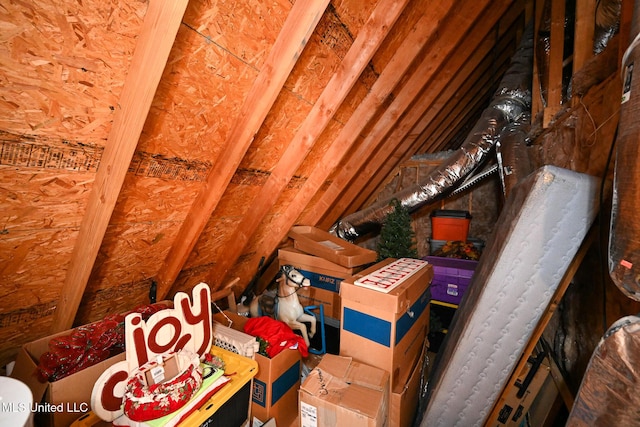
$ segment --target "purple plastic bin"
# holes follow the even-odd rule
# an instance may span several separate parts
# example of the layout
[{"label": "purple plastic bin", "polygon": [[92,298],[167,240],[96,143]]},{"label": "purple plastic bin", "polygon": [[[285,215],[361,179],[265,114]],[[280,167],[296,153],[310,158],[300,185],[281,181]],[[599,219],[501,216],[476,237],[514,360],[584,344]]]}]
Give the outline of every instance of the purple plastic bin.
[{"label": "purple plastic bin", "polygon": [[452,258],[429,256],[422,258],[428,261],[432,265],[434,274],[431,285],[431,298],[434,300],[459,305],[472,277],[478,261]]}]

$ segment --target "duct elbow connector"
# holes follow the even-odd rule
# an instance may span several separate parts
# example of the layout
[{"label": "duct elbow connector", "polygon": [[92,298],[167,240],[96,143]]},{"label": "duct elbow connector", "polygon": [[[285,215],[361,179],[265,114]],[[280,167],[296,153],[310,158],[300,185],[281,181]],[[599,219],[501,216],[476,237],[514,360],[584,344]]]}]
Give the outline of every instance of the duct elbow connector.
[{"label": "duct elbow connector", "polygon": [[381,226],[388,215],[395,209],[392,203],[395,199],[411,213],[422,207],[443,199],[449,195],[471,174],[485,164],[503,129],[510,123],[516,122],[524,114],[529,114],[531,107],[531,79],[533,55],[533,27],[530,23],[527,30],[524,34],[521,45],[512,59],[512,63],[502,79],[499,90],[495,93],[493,99],[459,149],[439,166],[422,182],[413,185],[396,193],[386,200],[380,201],[360,211],[351,214],[339,220],[330,228],[329,232],[345,240],[353,241]]}]

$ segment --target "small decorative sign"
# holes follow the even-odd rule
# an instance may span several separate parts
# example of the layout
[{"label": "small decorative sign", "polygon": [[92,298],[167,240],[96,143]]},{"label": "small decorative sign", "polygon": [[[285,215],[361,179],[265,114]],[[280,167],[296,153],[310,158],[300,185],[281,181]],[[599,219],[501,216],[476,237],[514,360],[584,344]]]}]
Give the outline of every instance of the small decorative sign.
[{"label": "small decorative sign", "polygon": [[426,260],[407,258],[400,258],[378,270],[354,281],[355,285],[371,289],[385,293],[389,292],[404,282],[410,277],[424,267],[429,264]]},{"label": "small decorative sign", "polygon": [[140,314],[136,313],[129,314],[125,319],[126,360],[112,365],[97,381],[92,392],[91,405],[95,415],[106,421],[113,421],[124,412],[121,407],[125,390],[125,385],[131,373],[140,367],[161,357],[168,352],[186,350],[202,359],[209,351],[213,341],[210,288],[206,283],[200,283],[194,287],[192,302],[186,293],[180,292],[174,296],[174,308],[160,311],[150,316],[145,323]]}]

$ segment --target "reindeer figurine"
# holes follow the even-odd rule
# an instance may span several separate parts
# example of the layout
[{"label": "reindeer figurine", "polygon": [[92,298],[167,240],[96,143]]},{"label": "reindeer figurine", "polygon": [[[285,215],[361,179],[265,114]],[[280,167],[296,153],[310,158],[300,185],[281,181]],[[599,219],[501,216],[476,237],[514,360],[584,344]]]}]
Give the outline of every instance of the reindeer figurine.
[{"label": "reindeer figurine", "polygon": [[[294,330],[300,331],[307,346],[310,347],[310,343],[309,339],[315,335],[316,329],[316,320],[315,316],[304,312],[303,306],[300,304],[297,293],[300,288],[310,286],[310,280],[304,276],[291,265],[283,265],[280,270],[278,280],[277,278],[278,286],[275,295],[275,306],[273,310],[264,310],[269,312],[273,312],[275,318],[287,324]],[[253,299],[250,304],[249,310],[251,317],[257,317],[261,315],[261,308],[265,295],[263,294],[258,297]],[[306,326],[303,322],[310,322],[310,328],[308,332]]]}]

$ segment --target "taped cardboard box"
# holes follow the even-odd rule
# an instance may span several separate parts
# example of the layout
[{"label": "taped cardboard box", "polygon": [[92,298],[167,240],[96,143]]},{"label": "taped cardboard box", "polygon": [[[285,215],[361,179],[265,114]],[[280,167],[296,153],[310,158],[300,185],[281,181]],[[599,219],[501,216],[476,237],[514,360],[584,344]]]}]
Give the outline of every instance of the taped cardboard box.
[{"label": "taped cardboard box", "polygon": [[[352,357],[356,360],[389,371],[392,389],[399,384],[405,384],[411,373],[416,360],[421,354],[428,330],[429,316],[430,286],[433,275],[433,268],[426,261],[409,259],[387,259],[341,282],[340,292],[343,311],[340,333],[340,355]],[[357,283],[405,261],[413,267],[412,273],[406,275],[387,292],[383,292],[359,285]]]},{"label": "taped cardboard box", "polygon": [[390,399],[389,418],[389,427],[409,427],[413,426],[416,413],[418,407],[421,381],[424,375],[422,371],[423,359],[426,355],[426,346],[421,355],[416,361],[409,377],[406,383],[396,385],[392,391]]},{"label": "taped cardboard box", "polygon": [[370,250],[348,242],[323,230],[310,226],[293,226],[289,233],[289,237],[293,239],[295,248],[302,251],[325,259],[339,265],[346,267],[354,267],[361,266],[375,262],[378,256],[376,251]]},{"label": "taped cardboard box", "polygon": [[353,360],[352,358],[326,354],[316,368],[312,370],[306,378],[299,391],[300,411],[300,427],[333,426],[366,427],[387,426],[389,400],[389,375],[386,371]]},{"label": "taped cardboard box", "polygon": [[[253,356],[258,364],[258,371],[253,380],[253,386],[251,398],[251,415],[264,423],[273,417],[278,426],[286,426],[291,424],[297,415],[298,409],[298,391],[301,379],[301,356],[299,351],[294,349],[286,349],[271,359],[258,353]],[[214,321],[229,327],[229,319],[233,322],[230,327],[242,332],[247,318],[225,310],[224,314],[218,313],[214,315]]]},{"label": "taped cardboard box", "polygon": [[320,257],[308,254],[292,247],[279,249],[278,258],[280,266],[288,264],[293,266],[311,281],[311,286],[299,289],[298,296],[302,306],[310,306],[323,305],[325,318],[335,320],[335,327],[337,327],[341,317],[341,307],[339,291],[341,282],[362,270],[362,267],[344,267]]},{"label": "taped cardboard box", "polygon": [[36,372],[40,356],[49,350],[49,343],[52,338],[69,335],[74,330],[67,330],[23,345],[19,350],[12,376],[26,384],[30,389],[33,395],[33,403],[36,409],[34,416],[39,426],[66,427],[91,410],[90,403],[91,395],[95,382],[106,369],[116,363],[125,359],[125,352],[121,353],[95,365],[91,366],[71,375],[53,382],[40,382],[37,377]]},{"label": "taped cardboard box", "polygon": [[[77,328],[54,334],[22,345],[18,352],[11,376],[27,384],[33,395],[33,405],[42,404],[35,407],[34,420],[39,427],[53,427],[68,426],[91,410],[90,402],[94,384],[103,372],[116,363],[125,360],[125,353],[123,352],[94,365],[85,368],[75,373],[53,382],[40,382],[37,377],[36,372],[40,358],[44,353],[50,351],[49,344],[52,339],[57,337],[70,336]],[[145,310],[150,309],[156,311],[173,307],[173,301],[160,301],[149,306],[139,307]],[[125,312],[124,316],[132,312]]]}]

